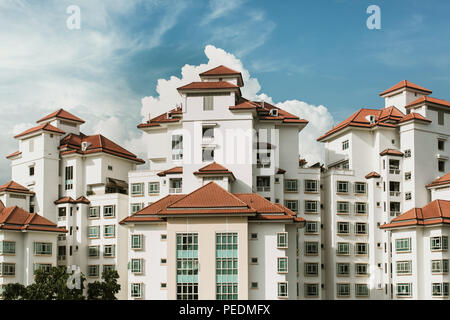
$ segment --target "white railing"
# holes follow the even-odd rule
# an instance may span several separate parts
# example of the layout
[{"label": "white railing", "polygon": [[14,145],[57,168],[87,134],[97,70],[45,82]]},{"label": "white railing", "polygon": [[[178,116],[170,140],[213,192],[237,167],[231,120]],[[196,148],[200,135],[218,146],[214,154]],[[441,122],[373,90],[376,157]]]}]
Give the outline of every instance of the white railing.
[{"label": "white railing", "polygon": [[391,209],[390,214],[390,216],[397,216],[401,213],[398,211],[392,211]]},{"label": "white railing", "polygon": [[58,219],[58,221],[66,221],[66,216],[59,216]]},{"label": "white railing", "polygon": [[66,255],[58,255],[58,261],[65,261],[66,259]]},{"label": "white railing", "polygon": [[400,169],[398,168],[390,168],[389,171],[390,174],[400,174]]},{"label": "white railing", "polygon": [[257,186],[257,191],[260,192],[269,192],[270,190],[270,186]]},{"label": "white railing", "polygon": [[58,239],[56,240],[61,241],[65,241],[66,239],[66,235],[62,235],[58,236]]},{"label": "white railing", "polygon": [[169,188],[169,193],[173,194],[176,193],[174,194],[178,193],[182,193],[182,188]]},{"label": "white railing", "polygon": [[390,196],[397,196],[397,197],[401,195],[401,192],[397,191],[390,191]]}]

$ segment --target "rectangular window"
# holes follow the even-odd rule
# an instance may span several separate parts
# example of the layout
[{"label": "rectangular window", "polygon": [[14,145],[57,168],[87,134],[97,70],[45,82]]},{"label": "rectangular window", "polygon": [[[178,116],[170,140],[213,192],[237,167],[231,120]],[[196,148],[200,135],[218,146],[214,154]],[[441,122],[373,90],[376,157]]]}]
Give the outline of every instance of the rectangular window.
[{"label": "rectangular window", "polygon": [[285,192],[298,192],[298,180],[296,179],[289,179],[285,180]]},{"label": "rectangular window", "polygon": [[439,158],[438,163],[438,171],[440,172],[444,172],[446,171],[445,166],[445,160],[440,160]]},{"label": "rectangular window", "polygon": [[137,274],[142,274],[143,268],[143,260],[141,259],[131,259],[131,272]]},{"label": "rectangular window", "polygon": [[115,237],[115,225],[105,225],[104,228],[104,237],[106,238],[110,238]]},{"label": "rectangular window", "polygon": [[396,271],[398,275],[402,275],[411,274],[412,272],[412,261],[400,261],[396,262]]},{"label": "rectangular window", "polygon": [[130,286],[130,291],[131,298],[138,299],[142,298],[143,296],[143,284],[141,283],[131,283]]},{"label": "rectangular window", "polygon": [[412,284],[410,283],[398,283],[396,286],[396,295],[400,297],[408,297],[412,296]]},{"label": "rectangular window", "polygon": [[298,200],[285,200],[285,204],[286,208],[287,208],[292,211],[296,213],[298,213]]},{"label": "rectangular window", "polygon": [[89,246],[88,249],[88,256],[91,258],[98,258],[99,256],[100,249],[99,246]]},{"label": "rectangular window", "polygon": [[337,192],[340,193],[348,193],[349,191],[349,182],[347,181],[337,181]]},{"label": "rectangular window", "polygon": [[355,194],[366,194],[367,190],[366,187],[366,183],[360,182],[355,182],[354,189],[355,187]]},{"label": "rectangular window", "polygon": [[437,297],[448,297],[449,295],[449,283],[432,283],[432,296]]},{"label": "rectangular window", "polygon": [[446,236],[440,236],[438,237],[431,237],[430,240],[430,249],[433,250],[447,250],[448,248],[448,237]]},{"label": "rectangular window", "polygon": [[172,135],[172,160],[182,160],[183,158],[183,136],[181,135]]},{"label": "rectangular window", "polygon": [[368,275],[368,264],[360,263],[356,263],[355,266],[355,271],[356,275]]},{"label": "rectangular window", "polygon": [[73,188],[73,166],[67,166],[69,167],[65,167],[65,190],[72,190]]},{"label": "rectangular window", "polygon": [[52,253],[52,243],[48,243],[36,242],[34,244],[34,253],[37,255],[51,255]]},{"label": "rectangular window", "polygon": [[94,206],[96,207],[89,207],[88,214],[88,218],[90,219],[99,218],[100,216],[100,207],[98,206]]},{"label": "rectangular window", "polygon": [[407,252],[411,251],[411,238],[404,238],[400,239],[396,239],[396,251],[397,253],[402,252]]},{"label": "rectangular window", "polygon": [[346,140],[342,142],[342,150],[347,150],[349,147],[349,140]]},{"label": "rectangular window", "polygon": [[203,147],[202,150],[202,161],[205,162],[214,161],[214,148],[208,147]]},{"label": "rectangular window", "polygon": [[203,96],[203,110],[205,111],[209,111],[214,109],[214,96],[210,95],[206,96]]},{"label": "rectangular window", "polygon": [[33,270],[34,272],[38,270],[42,270],[46,272],[50,271],[52,267],[52,265],[51,264],[47,264],[35,263],[33,266]]},{"label": "rectangular window", "polygon": [[29,176],[34,176],[35,172],[35,167],[34,166],[30,166],[29,169]]},{"label": "rectangular window", "polygon": [[448,273],[449,271],[449,261],[448,259],[444,259],[442,260],[432,260],[431,267],[431,272],[434,273]]},{"label": "rectangular window", "polygon": [[91,239],[95,239],[100,237],[100,227],[98,226],[89,226],[88,229],[88,238]]},{"label": "rectangular window", "polygon": [[305,271],[304,271],[306,276],[318,276],[318,270],[319,268],[318,263],[305,263],[304,265]]},{"label": "rectangular window", "polygon": [[367,284],[355,284],[355,295],[358,297],[368,297],[369,295],[369,288]]},{"label": "rectangular window", "polygon": [[99,277],[99,265],[88,265],[88,277]]},{"label": "rectangular window", "polygon": [[12,255],[16,253],[15,242],[9,241],[1,241],[0,244],[0,254],[8,254]]},{"label": "rectangular window", "polygon": [[277,272],[280,273],[287,273],[288,271],[288,258],[286,257],[281,257],[277,258]]},{"label": "rectangular window", "polygon": [[136,196],[140,196],[144,195],[144,183],[132,183],[131,186],[131,195]]},{"label": "rectangular window", "polygon": [[305,296],[308,297],[318,297],[319,295],[319,285],[317,284],[305,284],[304,286],[305,292]]},{"label": "rectangular window", "polygon": [[317,192],[318,190],[318,181],[316,180],[305,180],[305,192]]},{"label": "rectangular window", "polygon": [[368,228],[367,223],[355,223],[355,234],[360,235],[367,235],[368,233]]},{"label": "rectangular window", "polygon": [[176,235],[176,246],[177,268],[177,276],[176,280],[177,286],[177,293],[176,294],[177,300],[198,300],[198,233],[180,233]]},{"label": "rectangular window", "polygon": [[103,256],[106,258],[110,258],[115,257],[115,245],[105,245],[104,248]]},{"label": "rectangular window", "polygon": [[368,253],[368,244],[366,243],[356,243],[355,246],[355,254],[360,255],[367,255]]},{"label": "rectangular window", "polygon": [[287,298],[288,296],[288,283],[286,282],[278,282],[278,297],[281,298]]},{"label": "rectangular window", "polygon": [[314,221],[307,221],[305,227],[305,234],[317,234],[318,232],[318,223]]},{"label": "rectangular window", "polygon": [[350,276],[350,263],[337,263],[336,268],[336,273],[338,277],[341,276]]},{"label": "rectangular window", "polygon": [[148,185],[148,191],[150,195],[159,194],[160,192],[160,183],[158,182],[149,182]]},{"label": "rectangular window", "polygon": [[349,222],[337,222],[337,233],[340,234],[349,234],[350,232],[350,226]]},{"label": "rectangular window", "polygon": [[214,139],[214,127],[208,126],[203,126],[202,129],[202,138],[205,140],[210,140]]},{"label": "rectangular window", "polygon": [[256,178],[257,186],[257,191],[260,192],[268,192],[271,190],[270,185],[270,177],[268,176],[259,176]]},{"label": "rectangular window", "polygon": [[341,242],[337,243],[337,254],[340,255],[349,255],[350,253],[350,244],[345,242]]},{"label": "rectangular window", "polygon": [[15,276],[15,264],[13,263],[0,263],[0,276]]},{"label": "rectangular window", "polygon": [[349,213],[349,202],[345,202],[339,201],[337,203],[337,213],[343,214],[344,213]]},{"label": "rectangular window", "polygon": [[444,125],[444,111],[438,111],[438,125]]},{"label": "rectangular window", "polygon": [[283,232],[281,233],[277,233],[277,248],[281,248],[283,249],[288,248],[288,234],[287,232]]},{"label": "rectangular window", "polygon": [[139,250],[143,249],[143,235],[131,235],[131,248],[135,250]]},{"label": "rectangular window", "polygon": [[115,205],[107,205],[109,206],[104,206],[103,211],[103,217],[109,217],[107,218],[115,217]]},{"label": "rectangular window", "polygon": [[347,284],[337,284],[337,296],[340,297],[349,297],[350,295],[350,284],[346,283]]},{"label": "rectangular window", "polygon": [[367,212],[367,203],[357,202],[355,204],[355,213],[358,214],[366,214]]},{"label": "rectangular window", "polygon": [[319,250],[319,243],[317,242],[305,242],[305,254],[308,255],[317,255]]},{"label": "rectangular window", "polygon": [[438,140],[438,150],[443,151],[445,150],[445,140],[439,139]]},{"label": "rectangular window", "polygon": [[305,200],[305,213],[317,213],[318,211],[318,201]]}]

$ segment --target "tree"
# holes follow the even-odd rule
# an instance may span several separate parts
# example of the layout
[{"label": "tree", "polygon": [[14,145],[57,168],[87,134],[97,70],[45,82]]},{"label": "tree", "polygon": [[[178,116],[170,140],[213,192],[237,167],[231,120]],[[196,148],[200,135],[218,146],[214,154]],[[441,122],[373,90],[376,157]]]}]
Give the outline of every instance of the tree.
[{"label": "tree", "polygon": [[96,281],[88,284],[87,297],[88,300],[117,300],[116,295],[120,290],[121,286],[118,282],[119,276],[118,272],[115,270],[103,270],[102,275],[103,282]]},{"label": "tree", "polygon": [[25,286],[21,284],[17,283],[11,283],[6,285],[5,284],[2,294],[2,299],[5,300],[25,300],[27,294],[27,290]]}]

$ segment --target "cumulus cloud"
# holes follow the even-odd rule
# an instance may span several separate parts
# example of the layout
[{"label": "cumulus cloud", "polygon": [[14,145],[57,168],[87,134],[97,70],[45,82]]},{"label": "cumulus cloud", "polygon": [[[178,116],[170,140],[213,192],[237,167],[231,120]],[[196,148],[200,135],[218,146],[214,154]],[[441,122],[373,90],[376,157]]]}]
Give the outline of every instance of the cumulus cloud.
[{"label": "cumulus cloud", "polygon": [[234,55],[212,45],[206,45],[204,52],[209,62],[197,66],[189,65],[183,66],[181,70],[181,78],[173,76],[168,79],[159,79],[156,87],[157,96],[147,96],[142,99],[142,111],[143,121],[155,117],[168,111],[181,103],[181,98],[176,88],[194,81],[200,81],[199,74],[220,65],[225,65],[230,68],[241,72],[245,84],[241,91],[244,97],[251,100],[260,101],[266,101],[302,118],[309,120],[309,124],[306,127],[300,134],[300,155],[307,160],[310,165],[319,161],[323,161],[323,154],[324,150],[322,144],[315,140],[326,131],[332,127],[333,123],[333,118],[325,106],[321,105],[317,106],[295,99],[279,102],[274,101],[268,94],[261,92],[261,88],[258,79],[251,77],[250,73],[243,65],[242,61]]}]

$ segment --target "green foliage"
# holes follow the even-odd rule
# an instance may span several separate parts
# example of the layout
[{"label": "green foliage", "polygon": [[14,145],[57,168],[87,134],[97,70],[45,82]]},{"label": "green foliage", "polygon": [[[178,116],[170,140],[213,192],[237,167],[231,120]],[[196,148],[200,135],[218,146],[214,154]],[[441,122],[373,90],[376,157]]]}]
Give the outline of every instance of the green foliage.
[{"label": "green foliage", "polygon": [[87,292],[88,296],[87,299],[92,300],[117,300],[115,295],[119,292],[121,287],[118,283],[119,275],[117,271],[113,270],[105,270],[102,274],[102,282],[97,281],[88,284],[88,288]]},{"label": "green foliage", "polygon": [[5,300],[23,300],[26,298],[27,292],[26,287],[21,284],[17,283],[11,283],[4,286],[2,294],[2,299]]}]

